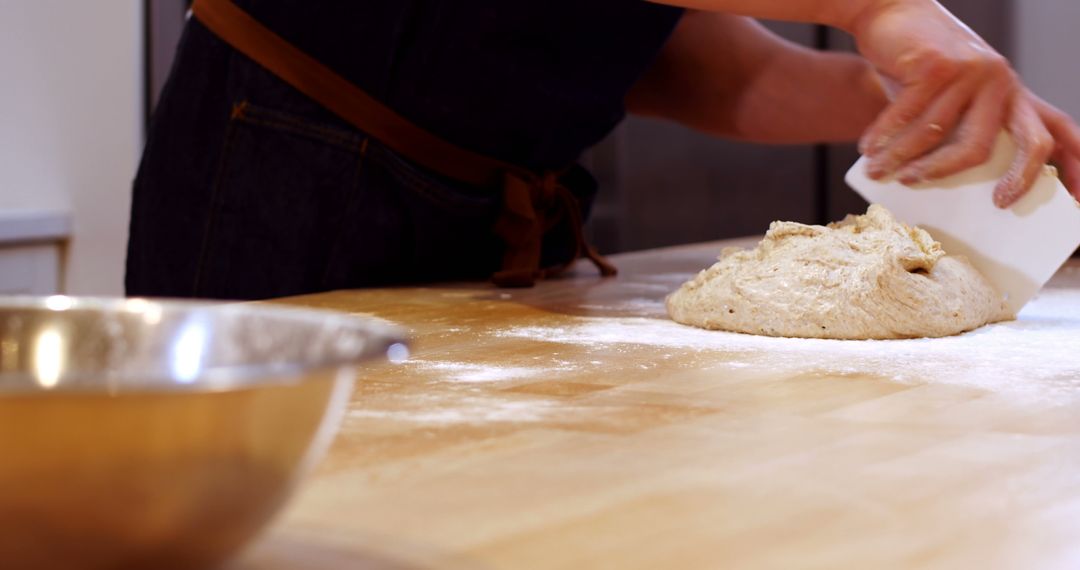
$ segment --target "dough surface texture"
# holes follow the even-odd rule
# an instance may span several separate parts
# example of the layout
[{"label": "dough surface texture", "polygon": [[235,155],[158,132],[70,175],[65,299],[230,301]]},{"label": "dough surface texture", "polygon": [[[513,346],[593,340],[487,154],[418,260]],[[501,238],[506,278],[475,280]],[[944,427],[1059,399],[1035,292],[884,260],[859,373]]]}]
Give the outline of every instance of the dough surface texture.
[{"label": "dough surface texture", "polygon": [[771,336],[840,339],[890,339],[951,336],[994,322],[1012,319],[1001,294],[962,256],[948,256],[926,231],[899,223],[886,208],[872,204],[865,215],[851,216],[825,227],[788,222],[773,222],[763,241],[754,250],[726,249],[716,264],[700,273],[666,298],[668,314],[677,322],[704,328]]}]

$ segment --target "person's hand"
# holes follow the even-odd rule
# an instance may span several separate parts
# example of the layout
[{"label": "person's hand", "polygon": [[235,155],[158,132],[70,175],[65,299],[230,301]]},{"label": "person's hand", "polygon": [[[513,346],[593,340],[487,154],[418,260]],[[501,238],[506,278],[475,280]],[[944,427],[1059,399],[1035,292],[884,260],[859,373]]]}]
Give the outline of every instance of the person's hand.
[{"label": "person's hand", "polygon": [[1059,177],[1075,198],[1080,202],[1080,128],[1070,116],[1025,89],[1022,94],[1027,104],[1031,106],[1044,127],[1053,138],[1053,147],[1050,160],[1058,169]]},{"label": "person's hand", "polygon": [[995,190],[993,200],[1000,207],[1009,207],[1033,185],[1048,160],[1053,159],[1061,171],[1063,182],[1080,199],[1080,128],[1066,115],[1027,91],[1005,58],[934,0],[883,0],[860,16],[852,28],[860,51],[888,80],[899,86],[895,98],[866,131],[860,143],[860,150],[871,158],[869,174],[873,179],[893,175],[906,184],[948,176],[988,161],[997,136],[1003,127],[1011,133],[1019,148],[1014,164]]}]

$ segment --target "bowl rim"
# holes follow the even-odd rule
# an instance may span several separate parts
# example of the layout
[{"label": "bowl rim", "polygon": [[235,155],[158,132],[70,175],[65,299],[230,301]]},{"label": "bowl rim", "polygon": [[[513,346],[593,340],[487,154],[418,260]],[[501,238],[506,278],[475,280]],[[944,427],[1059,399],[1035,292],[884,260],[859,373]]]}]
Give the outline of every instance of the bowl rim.
[{"label": "bowl rim", "polygon": [[[256,313],[319,326],[335,325],[368,335],[364,347],[355,355],[340,355],[319,361],[267,362],[207,367],[194,380],[184,381],[175,375],[155,371],[143,373],[93,372],[65,372],[61,378],[68,380],[51,387],[43,387],[32,373],[0,371],[0,396],[62,394],[115,395],[185,392],[194,393],[230,391],[263,386],[297,384],[313,373],[345,369],[350,371],[359,364],[385,359],[394,346],[400,347],[407,356],[409,343],[408,336],[403,328],[379,317],[318,308],[299,307],[265,301],[229,301],[194,299],[52,295],[48,296],[14,295],[0,295],[0,311],[7,309],[43,310],[56,312],[92,310],[137,314],[155,305],[163,310]],[[82,379],[95,382],[78,382]],[[129,383],[138,379],[138,384]]]}]

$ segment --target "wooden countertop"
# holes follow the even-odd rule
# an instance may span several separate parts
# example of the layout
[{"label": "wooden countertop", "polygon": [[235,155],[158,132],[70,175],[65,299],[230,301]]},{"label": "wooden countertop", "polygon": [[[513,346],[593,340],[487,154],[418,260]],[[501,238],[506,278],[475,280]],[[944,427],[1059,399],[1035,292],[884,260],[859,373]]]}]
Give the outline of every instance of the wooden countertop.
[{"label": "wooden countertop", "polygon": [[240,569],[478,568],[1080,568],[1080,264],[1068,265],[1020,321],[949,339],[881,342],[799,341],[697,331],[664,319],[663,295],[715,258],[724,242],[618,256],[621,277],[603,282],[589,273],[525,290],[497,290],[484,285],[332,292],[283,302],[371,314],[402,323],[416,335],[412,360],[365,370],[331,452],[265,537],[234,565]]}]

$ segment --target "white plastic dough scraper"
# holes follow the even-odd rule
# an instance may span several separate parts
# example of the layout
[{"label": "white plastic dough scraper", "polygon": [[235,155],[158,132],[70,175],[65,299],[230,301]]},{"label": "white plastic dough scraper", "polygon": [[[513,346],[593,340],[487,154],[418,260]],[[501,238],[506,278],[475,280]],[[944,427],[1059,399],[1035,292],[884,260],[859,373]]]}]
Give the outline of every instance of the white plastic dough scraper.
[{"label": "white plastic dough scraper", "polygon": [[997,181],[1005,175],[1016,152],[1016,146],[1008,134],[1003,133],[999,138],[991,158],[987,163],[950,177],[909,187],[891,179],[873,181],[866,174],[869,158],[863,157],[847,172],[846,182],[868,201],[886,207],[904,224],[920,226],[939,241],[947,253],[964,255],[1005,295],[1010,309],[1017,313],[1033,297],[1080,245],[1080,206],[1050,169],[1041,176],[1029,193],[1006,211],[993,206],[992,194]]}]

